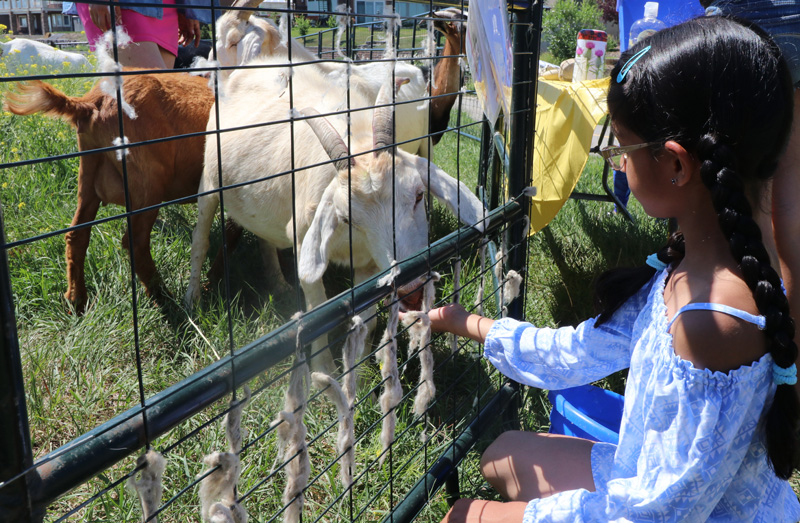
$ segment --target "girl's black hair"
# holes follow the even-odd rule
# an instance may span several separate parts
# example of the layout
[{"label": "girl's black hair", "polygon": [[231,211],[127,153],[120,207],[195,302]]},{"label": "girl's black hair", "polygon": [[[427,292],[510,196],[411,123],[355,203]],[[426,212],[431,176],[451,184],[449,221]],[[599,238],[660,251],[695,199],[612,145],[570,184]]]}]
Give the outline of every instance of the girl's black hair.
[{"label": "girl's black hair", "polygon": [[[794,364],[798,350],[793,338],[795,329],[779,276],[772,267],[745,193],[773,175],[790,133],[793,109],[793,87],[789,70],[776,45],[762,30],[743,20],[716,16],[698,18],[658,32],[624,52],[611,74],[608,106],[611,118],[647,142],[676,141],[701,162],[700,175],[711,194],[721,229],[728,239],[733,257],[737,262],[754,297],[759,312],[766,317],[767,346],[776,364],[785,368]],[[766,445],[771,465],[777,476],[787,480],[798,466],[800,405],[793,385],[779,385],[765,421]],[[602,310],[597,323],[608,320],[614,311],[653,276],[655,270],[646,266],[638,269],[619,269],[602,274],[597,283],[597,302]],[[678,232],[657,255],[666,264],[683,258],[683,238]],[[646,46],[650,47],[618,81],[617,76],[629,60]]]}]

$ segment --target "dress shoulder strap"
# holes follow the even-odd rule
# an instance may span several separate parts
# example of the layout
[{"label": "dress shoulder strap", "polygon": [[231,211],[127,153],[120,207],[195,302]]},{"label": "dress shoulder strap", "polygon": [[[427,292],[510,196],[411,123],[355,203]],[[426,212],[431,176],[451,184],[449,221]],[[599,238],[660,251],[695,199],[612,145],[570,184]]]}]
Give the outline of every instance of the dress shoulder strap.
[{"label": "dress shoulder strap", "polygon": [[682,312],[697,310],[709,310],[724,313],[738,318],[753,324],[757,326],[762,331],[766,326],[766,318],[762,315],[754,315],[745,311],[726,305],[715,303],[690,303],[679,309],[668,324],[667,331],[669,331],[672,325]]}]

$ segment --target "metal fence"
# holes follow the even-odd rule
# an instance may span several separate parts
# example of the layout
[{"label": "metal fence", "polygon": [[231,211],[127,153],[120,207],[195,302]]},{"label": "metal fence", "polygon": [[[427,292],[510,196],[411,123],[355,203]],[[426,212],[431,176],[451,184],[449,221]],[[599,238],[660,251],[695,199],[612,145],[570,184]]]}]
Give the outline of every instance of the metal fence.
[{"label": "metal fence", "polygon": [[[2,115],[0,157],[3,247],[0,251],[0,313],[3,327],[0,357],[0,521],[137,521],[145,511],[150,521],[243,521],[242,509],[252,521],[384,521],[439,520],[461,490],[478,488],[475,446],[480,439],[514,423],[520,391],[482,360],[479,345],[440,334],[420,346],[414,325],[397,327],[398,290],[411,284],[434,283],[433,306],[456,301],[489,315],[521,317],[524,297],[526,188],[531,170],[541,4],[510,4],[514,78],[512,109],[494,128],[465,106],[476,96],[463,69],[447,132],[430,156],[452,176],[468,185],[488,207],[484,230],[462,225],[427,190],[421,204],[426,205],[431,234],[425,248],[385,270],[356,275],[353,237],[359,234],[349,215],[339,217],[350,239],[350,267],[328,267],[323,280],[330,299],[308,311],[301,292],[296,211],[286,231],[293,242],[270,260],[257,236],[244,232],[234,251],[236,191],[289,179],[290,199],[307,190],[301,171],[318,167],[301,163],[309,144],[292,141],[289,170],[234,185],[225,183],[225,133],[240,133],[253,151],[270,146],[256,138],[261,130],[277,124],[293,130],[315,116],[294,104],[299,89],[295,72],[287,73],[285,95],[294,111],[277,123],[273,118],[243,125],[221,113],[232,99],[223,74],[235,69],[239,79],[278,67],[253,61],[230,69],[208,61],[199,71],[210,72],[211,120],[207,130],[160,138],[146,122],[154,116],[131,99],[136,121],[119,113],[117,141],[99,145],[78,142],[68,124],[46,116]],[[162,203],[137,205],[137,153],[177,142],[176,158],[193,138],[205,140],[206,158],[216,150],[218,186],[187,195],[166,194]],[[195,308],[185,306],[197,196],[222,200],[211,234],[211,258],[219,247],[221,283],[207,283]],[[356,28],[340,10],[324,14],[344,20],[340,41],[333,30],[305,44],[322,59],[311,64],[343,63],[336,51],[351,57],[350,66],[386,62],[384,16],[374,15],[366,44],[356,44]],[[89,220],[66,223],[90,173],[90,158],[116,155],[125,206],[102,206]],[[22,80],[43,80],[77,96],[112,72],[70,72],[38,66],[2,76],[4,96]],[[420,43],[433,16],[425,14],[405,22],[394,34],[413,35],[409,48],[397,47],[396,61],[433,69],[442,58],[429,55]],[[163,292],[147,293],[136,275],[144,261],[135,245],[139,217],[157,213],[150,243]],[[65,271],[74,275],[76,237],[90,228],[94,231],[85,261],[86,302],[62,300]],[[337,167],[353,185],[359,159],[396,146],[382,142],[364,151],[346,151]],[[332,380],[311,382],[306,363],[330,351],[338,357]],[[521,296],[509,301],[502,286],[511,269],[523,276]],[[365,334],[355,316],[370,328],[363,356],[348,362],[348,347]],[[281,288],[264,276],[266,263],[278,261],[290,288]],[[349,123],[365,110],[350,105],[349,95],[340,112],[321,115]],[[406,196],[392,165],[392,203]],[[349,392],[357,375],[356,395],[337,408],[331,399]],[[433,93],[418,98],[431,119]],[[271,200],[252,213],[273,213],[279,202]],[[418,396],[433,383],[436,394],[426,402]],[[288,9],[257,12],[261,16],[293,14]],[[429,10],[450,6],[466,11],[468,5],[435,3]],[[386,390],[399,385],[399,397],[387,401]],[[154,136],[132,136],[137,123]],[[115,75],[126,79],[144,73],[124,71]],[[165,78],[169,71],[152,71],[146,75]],[[316,213],[319,200],[311,201],[307,212]],[[247,108],[258,116],[265,110],[260,105]],[[334,38],[332,49],[323,48],[323,39]],[[348,129],[341,142],[356,141]],[[389,368],[396,350],[398,370]],[[408,123],[397,119],[392,133]],[[101,200],[108,187],[96,185]],[[460,198],[446,203],[459,210]],[[421,136],[431,146],[436,135]]]}]

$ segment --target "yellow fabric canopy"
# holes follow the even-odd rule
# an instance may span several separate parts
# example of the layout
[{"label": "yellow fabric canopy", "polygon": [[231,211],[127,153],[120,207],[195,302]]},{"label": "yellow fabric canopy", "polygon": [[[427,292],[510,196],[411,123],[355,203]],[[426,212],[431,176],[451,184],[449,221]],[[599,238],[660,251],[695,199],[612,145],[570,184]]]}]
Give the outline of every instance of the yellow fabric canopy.
[{"label": "yellow fabric canopy", "polygon": [[610,79],[606,78],[581,82],[576,84],[539,77],[538,88],[532,183],[537,189],[537,194],[532,198],[531,219],[531,234],[543,229],[556,215],[574,189],[588,159],[594,130],[607,112],[606,99]]}]

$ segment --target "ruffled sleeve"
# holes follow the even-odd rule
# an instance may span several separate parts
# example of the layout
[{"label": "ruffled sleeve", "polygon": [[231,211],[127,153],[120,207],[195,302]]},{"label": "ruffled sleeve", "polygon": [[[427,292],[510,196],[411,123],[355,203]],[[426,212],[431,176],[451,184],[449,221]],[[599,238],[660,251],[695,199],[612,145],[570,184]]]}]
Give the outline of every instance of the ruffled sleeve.
[{"label": "ruffled sleeve", "polygon": [[647,284],[616,311],[609,321],[596,327],[594,319],[587,320],[576,327],[548,328],[537,328],[531,324],[507,318],[496,321],[487,334],[483,355],[504,375],[523,384],[544,389],[561,389],[593,382],[629,366],[632,347],[631,336],[634,324],[644,305],[652,285]]}]

